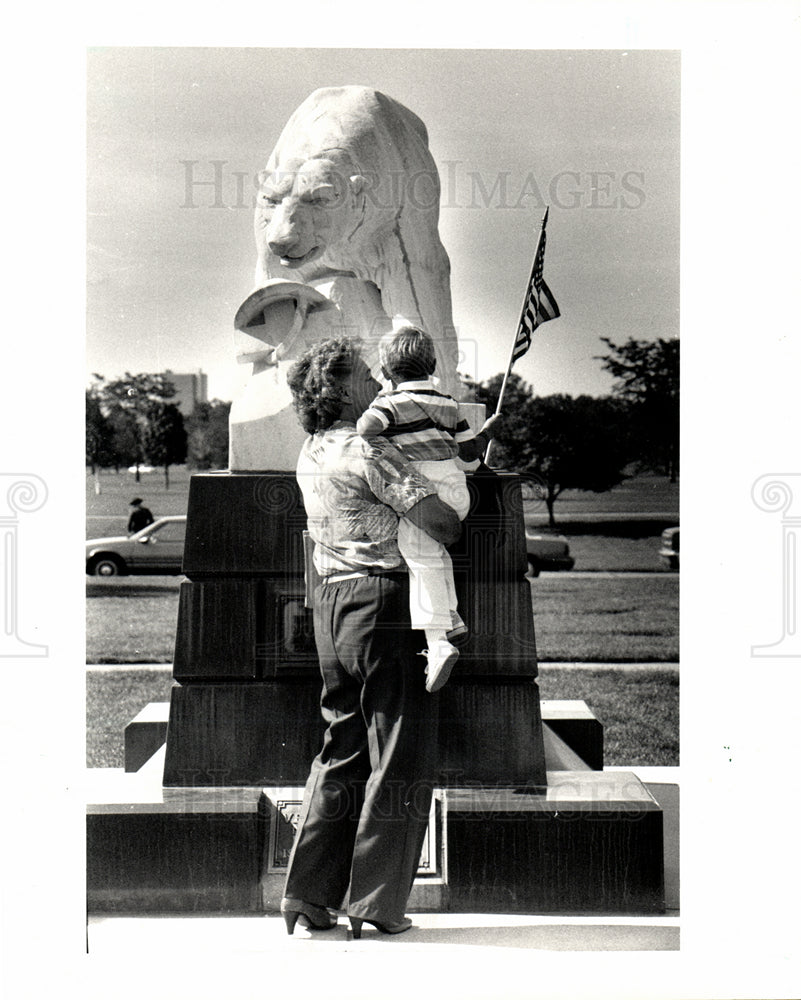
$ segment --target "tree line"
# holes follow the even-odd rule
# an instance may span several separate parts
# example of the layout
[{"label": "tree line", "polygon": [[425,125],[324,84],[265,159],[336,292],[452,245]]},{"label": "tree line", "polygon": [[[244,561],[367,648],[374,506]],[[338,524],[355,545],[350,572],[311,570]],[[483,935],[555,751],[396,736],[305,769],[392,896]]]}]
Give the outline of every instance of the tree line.
[{"label": "tree line", "polygon": [[[536,487],[547,507],[550,525],[555,527],[554,504],[565,490],[604,492],[621,483],[631,472],[655,472],[677,482],[679,471],[679,342],[675,340],[638,341],[632,338],[620,345],[601,337],[609,352],[596,358],[615,379],[610,396],[602,397],[558,395],[538,396],[516,373],[509,376],[502,405],[503,418],[493,446],[492,465],[521,473]],[[488,412],[495,412],[503,377],[499,374],[480,384],[469,383],[478,401],[486,404]]]},{"label": "tree line", "polygon": [[[615,380],[610,396],[536,395],[532,387],[514,373],[509,376],[502,406],[504,419],[493,445],[492,465],[515,471],[537,484],[554,526],[554,504],[565,489],[604,492],[619,484],[632,472],[652,471],[677,481],[679,469],[679,341],[673,340],[640,341],[632,338],[620,345],[601,337],[608,351],[596,358]],[[191,415],[184,416],[172,401],[176,390],[166,375],[126,373],[124,378],[108,382],[99,374],[86,393],[86,460],[91,469],[135,466],[146,464],[163,467],[168,486],[170,466],[184,463],[196,470],[228,467],[228,402],[199,403]],[[478,402],[485,403],[489,413],[495,410],[503,378],[500,373],[481,383],[465,380]]]},{"label": "tree line", "polygon": [[228,417],[231,403],[216,400],[197,404],[191,414],[185,416],[173,400],[176,394],[175,386],[166,375],[126,372],[124,378],[108,381],[97,373],[86,393],[86,462],[94,475],[99,468],[134,468],[137,483],[140,479],[140,466],[147,465],[164,468],[166,488],[169,488],[169,467],[186,463],[192,469],[199,470],[228,467]]}]

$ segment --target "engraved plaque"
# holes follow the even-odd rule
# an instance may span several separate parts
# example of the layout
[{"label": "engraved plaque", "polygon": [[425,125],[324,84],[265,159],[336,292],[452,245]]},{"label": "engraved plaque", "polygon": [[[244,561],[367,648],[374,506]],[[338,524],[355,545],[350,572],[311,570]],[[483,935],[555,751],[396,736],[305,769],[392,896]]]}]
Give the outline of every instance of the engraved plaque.
[{"label": "engraved plaque", "polygon": [[[288,864],[302,806],[302,798],[279,798],[274,801],[275,808],[270,819],[269,845],[266,870],[268,874],[285,874]],[[439,831],[437,803],[436,797],[432,802],[427,832],[424,840],[416,877],[439,876],[437,861],[439,852],[431,847],[437,844]]]}]

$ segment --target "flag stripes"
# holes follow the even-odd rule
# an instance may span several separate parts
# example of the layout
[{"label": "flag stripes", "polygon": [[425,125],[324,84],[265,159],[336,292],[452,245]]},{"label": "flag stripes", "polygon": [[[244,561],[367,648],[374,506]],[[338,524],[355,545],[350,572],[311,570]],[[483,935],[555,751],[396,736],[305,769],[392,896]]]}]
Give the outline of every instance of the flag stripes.
[{"label": "flag stripes", "polygon": [[530,280],[528,292],[517,331],[512,353],[512,363],[524,355],[530,347],[532,335],[537,326],[560,315],[559,308],[554,297],[543,278],[544,257],[546,241],[545,227],[547,220],[547,210],[543,220],[539,244]]}]

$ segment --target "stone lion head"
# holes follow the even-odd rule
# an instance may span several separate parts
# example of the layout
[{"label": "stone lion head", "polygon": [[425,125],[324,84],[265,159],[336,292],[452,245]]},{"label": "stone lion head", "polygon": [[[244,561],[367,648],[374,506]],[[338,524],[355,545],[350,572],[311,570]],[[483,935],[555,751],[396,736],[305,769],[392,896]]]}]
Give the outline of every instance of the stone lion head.
[{"label": "stone lion head", "polygon": [[290,117],[261,176],[255,216],[255,231],[258,254],[256,274],[257,286],[272,278],[285,277],[304,282],[342,273],[373,283],[378,289],[386,316],[400,315],[426,329],[437,345],[437,374],[446,392],[459,391],[456,373],[457,346],[451,311],[449,260],[438,235],[440,185],[437,169],[429,150],[427,132],[422,120],[398,102],[370,88],[350,86],[315,90]]}]

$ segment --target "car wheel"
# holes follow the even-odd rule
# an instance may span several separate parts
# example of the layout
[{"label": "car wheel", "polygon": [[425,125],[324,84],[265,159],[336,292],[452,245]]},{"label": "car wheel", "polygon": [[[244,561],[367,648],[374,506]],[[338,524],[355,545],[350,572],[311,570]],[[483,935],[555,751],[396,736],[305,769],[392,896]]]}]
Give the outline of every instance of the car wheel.
[{"label": "car wheel", "polygon": [[91,575],[102,577],[111,577],[123,574],[125,567],[123,562],[115,556],[101,556],[92,561],[90,568]]},{"label": "car wheel", "polygon": [[528,560],[529,572],[532,577],[538,577],[540,574],[540,567],[539,562],[535,559],[529,557]]}]

